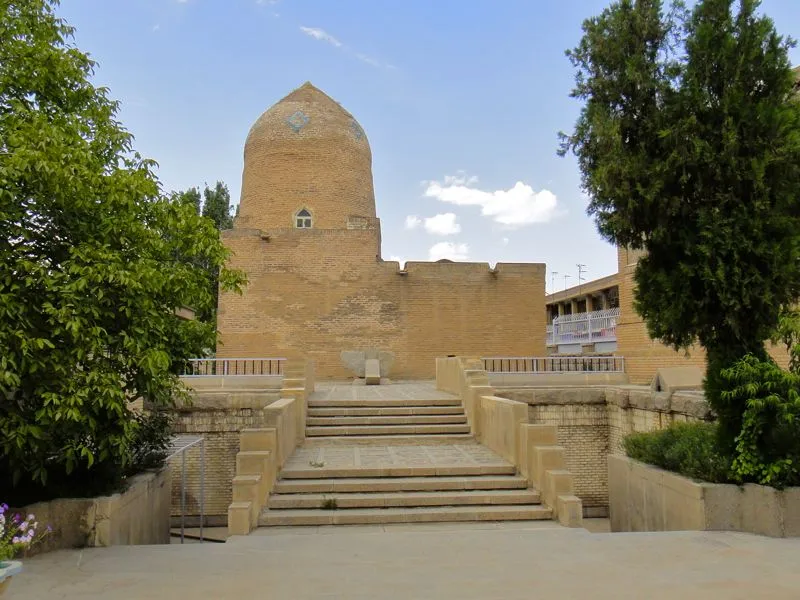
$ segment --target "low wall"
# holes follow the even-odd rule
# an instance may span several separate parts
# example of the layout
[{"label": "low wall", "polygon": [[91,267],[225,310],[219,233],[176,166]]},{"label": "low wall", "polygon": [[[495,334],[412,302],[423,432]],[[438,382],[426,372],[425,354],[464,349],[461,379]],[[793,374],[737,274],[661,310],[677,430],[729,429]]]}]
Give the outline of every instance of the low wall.
[{"label": "low wall", "polygon": [[567,467],[575,479],[575,494],[582,499],[585,516],[607,516],[609,500],[607,458],[609,454],[622,453],[622,438],[631,433],[664,428],[675,422],[709,419],[710,413],[702,393],[683,391],[672,394],[651,391],[648,386],[575,386],[498,388],[495,392],[497,396],[526,403],[528,407],[528,422],[535,424],[553,425],[557,427],[557,444],[565,449]]},{"label": "low wall", "polygon": [[742,486],[697,482],[682,476],[618,455],[609,455],[608,460],[609,502],[611,529],[616,532],[626,531],[716,530],[745,532],[776,537],[800,537],[800,488],[789,488],[782,491],[760,485],[748,484]]},{"label": "low wall", "polygon": [[548,387],[608,385],[623,385],[628,383],[627,374],[620,372],[591,372],[569,373],[512,373],[488,372],[490,384],[496,387]]},{"label": "low wall", "polygon": [[180,379],[187,387],[198,392],[229,391],[267,390],[272,389],[277,392],[282,386],[282,376],[252,375],[239,376],[231,375],[226,376],[182,376]]},{"label": "low wall", "polygon": [[170,470],[166,468],[156,472],[146,472],[131,478],[125,491],[114,495],[94,498],[68,498],[36,503],[19,510],[26,514],[34,514],[43,529],[47,524],[53,529],[36,548],[35,553],[79,547],[95,547],[119,545],[170,544]]}]

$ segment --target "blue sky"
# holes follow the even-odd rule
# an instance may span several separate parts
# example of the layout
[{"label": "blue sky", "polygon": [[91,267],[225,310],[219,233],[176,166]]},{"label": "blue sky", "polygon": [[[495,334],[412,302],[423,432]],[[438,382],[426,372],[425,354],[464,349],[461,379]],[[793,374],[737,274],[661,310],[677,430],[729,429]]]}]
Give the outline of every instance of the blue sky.
[{"label": "blue sky", "polygon": [[[95,79],[122,102],[121,121],[136,136],[136,149],[159,163],[159,177],[167,191],[224,181],[238,203],[244,140],[251,125],[263,111],[308,79],[348,109],[363,126],[371,143],[377,208],[382,225],[384,259],[425,260],[444,257],[487,262],[546,262],[548,292],[556,270],[555,289],[577,284],[577,263],[586,264],[586,280],[616,272],[616,250],[600,238],[585,210],[576,161],[556,156],[558,130],[571,130],[580,106],[568,97],[574,72],[563,52],[578,42],[582,19],[600,12],[610,0],[135,0],[63,0],[59,11],[76,29],[76,43],[99,63]],[[773,17],[780,33],[800,38],[800,0],[764,0],[762,10]],[[800,63],[800,50],[792,50],[793,63]]]}]

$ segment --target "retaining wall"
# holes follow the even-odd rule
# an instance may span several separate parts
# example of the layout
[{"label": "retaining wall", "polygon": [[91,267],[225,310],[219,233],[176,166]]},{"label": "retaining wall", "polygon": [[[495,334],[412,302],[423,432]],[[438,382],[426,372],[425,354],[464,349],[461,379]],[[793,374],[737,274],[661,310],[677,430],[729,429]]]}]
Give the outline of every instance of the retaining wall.
[{"label": "retaining wall", "polygon": [[699,482],[620,455],[609,455],[608,460],[609,504],[612,532],[641,531],[704,530],[737,531],[777,537],[800,537],[800,488],[788,488],[782,491],[761,485],[747,484],[743,486]]},{"label": "retaining wall", "polygon": [[49,525],[52,530],[36,548],[36,553],[68,548],[122,545],[170,544],[170,470],[166,468],[156,472],[146,472],[130,478],[126,491],[114,495],[92,498],[65,498],[36,503],[19,509],[22,514],[34,514],[42,529]]}]

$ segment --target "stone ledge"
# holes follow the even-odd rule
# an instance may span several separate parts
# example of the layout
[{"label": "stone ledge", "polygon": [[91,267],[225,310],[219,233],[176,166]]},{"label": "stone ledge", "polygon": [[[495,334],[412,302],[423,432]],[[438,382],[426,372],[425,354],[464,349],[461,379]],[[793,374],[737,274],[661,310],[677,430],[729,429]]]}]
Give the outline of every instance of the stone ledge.
[{"label": "stone ledge", "polygon": [[513,387],[496,389],[496,395],[533,406],[602,405],[611,405],[626,409],[630,408],[663,413],[674,413],[705,420],[711,418],[711,411],[701,392],[687,391],[678,391],[671,395],[665,392],[653,392],[646,386],[593,386],[581,387],[575,386],[553,387]]}]

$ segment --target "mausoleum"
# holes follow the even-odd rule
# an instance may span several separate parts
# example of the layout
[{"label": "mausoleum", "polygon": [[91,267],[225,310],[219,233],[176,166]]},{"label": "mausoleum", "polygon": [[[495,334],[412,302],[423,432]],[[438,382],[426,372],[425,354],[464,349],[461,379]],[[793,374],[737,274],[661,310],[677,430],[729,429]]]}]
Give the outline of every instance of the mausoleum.
[{"label": "mausoleum", "polygon": [[353,376],[339,358],[343,351],[379,350],[395,354],[390,376],[397,379],[434,378],[435,358],[450,355],[498,355],[541,356],[545,354],[545,264],[409,262],[402,269],[400,263],[381,259],[381,225],[377,215],[372,173],[372,154],[365,130],[349,112],[309,82],[304,84],[264,112],[251,128],[245,144],[240,208],[233,229],[223,233],[223,240],[232,253],[230,267],[244,270],[250,282],[243,295],[221,294],[217,324],[222,334],[217,357],[278,357],[312,359],[318,378],[345,378]]}]

